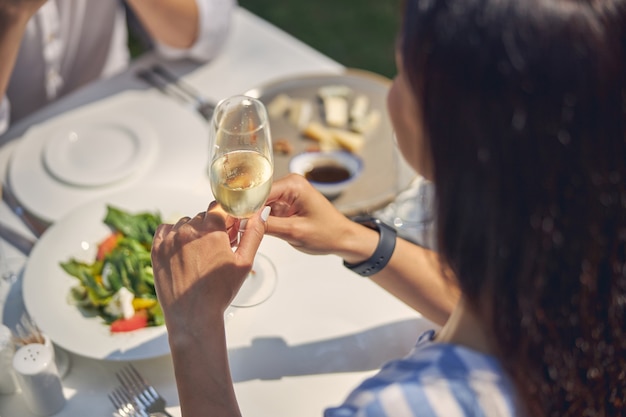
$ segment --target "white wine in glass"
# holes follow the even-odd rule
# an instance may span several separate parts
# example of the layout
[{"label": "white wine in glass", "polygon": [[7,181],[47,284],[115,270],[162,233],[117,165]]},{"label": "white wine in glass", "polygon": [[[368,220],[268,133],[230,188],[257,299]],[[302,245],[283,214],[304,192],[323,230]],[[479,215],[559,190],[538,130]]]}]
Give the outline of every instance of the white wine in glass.
[{"label": "white wine in glass", "polygon": [[256,151],[243,150],[226,153],[211,162],[211,182],[214,195],[216,199],[228,213],[235,217],[242,218],[248,218],[262,208],[271,187],[273,171],[271,161]]},{"label": "white wine in glass", "polygon": [[[273,152],[269,121],[265,107],[259,100],[245,96],[234,96],[218,102],[210,126],[210,157],[209,178],[213,194],[224,210],[231,215],[240,219],[248,218],[264,206],[271,187],[273,176]],[[257,252],[252,270],[232,304],[236,307],[247,307],[259,304],[271,296],[276,284],[276,273],[273,263],[265,256]]]}]

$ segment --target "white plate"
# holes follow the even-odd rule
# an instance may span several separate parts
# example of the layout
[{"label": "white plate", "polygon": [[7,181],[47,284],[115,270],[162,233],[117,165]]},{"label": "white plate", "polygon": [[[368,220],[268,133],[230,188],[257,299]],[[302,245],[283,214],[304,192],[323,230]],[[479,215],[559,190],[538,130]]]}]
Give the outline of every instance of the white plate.
[{"label": "white plate", "polygon": [[57,345],[76,354],[96,359],[115,360],[136,360],[160,356],[170,353],[165,326],[154,327],[126,333],[111,334],[107,325],[98,317],[87,318],[81,314],[78,308],[68,303],[67,298],[71,287],[77,284],[77,279],[68,275],[58,264],[72,257],[92,262],[95,256],[96,244],[108,235],[109,229],[102,221],[106,212],[106,205],[111,204],[133,212],[159,210],[164,221],[173,221],[185,215],[194,215],[206,209],[212,197],[209,193],[202,195],[184,189],[154,187],[136,188],[93,201],[74,210],[47,230],[34,248],[27,262],[23,277],[23,295],[26,308],[44,333]]},{"label": "white plate", "polygon": [[[26,210],[46,221],[53,222],[62,218],[75,207],[106,195],[146,184],[192,184],[199,187],[209,187],[206,171],[208,156],[208,128],[206,122],[192,110],[156,91],[125,91],[59,115],[29,129],[20,139],[13,151],[9,162],[7,179],[16,197]],[[117,181],[98,186],[79,186],[59,179],[50,173],[43,156],[46,145],[55,135],[82,126],[110,126],[111,122],[127,128],[141,137],[153,137],[152,146],[148,156],[140,155],[134,170]],[[70,175],[73,182],[77,182],[76,175]]]},{"label": "white plate", "polygon": [[156,150],[156,134],[150,126],[140,118],[128,118],[120,115],[115,118],[108,120],[99,120],[91,121],[71,127],[64,127],[50,137],[43,147],[43,159],[46,167],[51,174],[61,181],[71,185],[90,187],[102,186],[123,180],[143,167],[151,158]]}]

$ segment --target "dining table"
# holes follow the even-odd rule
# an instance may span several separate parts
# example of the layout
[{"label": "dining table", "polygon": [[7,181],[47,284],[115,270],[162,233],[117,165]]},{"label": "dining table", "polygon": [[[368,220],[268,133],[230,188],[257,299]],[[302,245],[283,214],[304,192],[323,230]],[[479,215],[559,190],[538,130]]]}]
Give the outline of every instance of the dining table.
[{"label": "dining table", "polygon": [[[318,75],[339,76],[347,70],[344,66],[240,6],[234,13],[232,29],[220,54],[210,62],[200,63],[189,60],[166,61],[150,51],[134,59],[127,70],[109,78],[96,81],[60,99],[12,125],[0,138],[0,173],[3,185],[11,174],[16,198],[31,202],[45,201],[33,213],[53,225],[39,238],[4,201],[0,205],[0,223],[36,241],[33,254],[56,224],[72,222],[67,217],[77,208],[113,193],[145,187],[185,187],[197,195],[206,195],[206,206],[212,199],[206,169],[209,125],[205,119],[181,102],[169,97],[136,76],[138,70],[157,64],[165,66],[180,79],[214,102],[228,96],[244,93],[277,80]],[[249,417],[320,417],[326,407],[340,404],[361,381],[375,373],[385,362],[408,353],[421,333],[435,325],[371,281],[346,269],[339,257],[331,255],[315,256],[303,253],[277,238],[265,236],[259,250],[272,261],[278,276],[278,284],[269,300],[252,307],[230,309],[226,327],[229,360],[235,391],[242,415]],[[46,172],[12,169],[16,158],[33,158],[21,143],[40,137],[73,117],[87,119],[95,114],[106,114],[146,121],[142,127],[163,139],[158,153],[146,152],[146,173],[107,187],[78,186],[76,192],[55,187],[52,179],[38,181]],[[165,397],[168,412],[175,417],[181,414],[171,355],[167,353],[149,356],[96,358],[74,352],[59,345],[54,348],[68,362],[61,379],[66,403],[54,417],[112,416],[115,410],[107,395],[120,384],[115,373],[130,363]],[[16,273],[12,279],[5,276],[0,283],[0,319],[9,327],[14,326],[25,310],[23,278],[33,258],[2,238],[0,242],[0,260],[3,270]],[[34,417],[19,389],[13,394],[0,394],[0,417]],[[80,340],[80,326],[71,329]]]}]

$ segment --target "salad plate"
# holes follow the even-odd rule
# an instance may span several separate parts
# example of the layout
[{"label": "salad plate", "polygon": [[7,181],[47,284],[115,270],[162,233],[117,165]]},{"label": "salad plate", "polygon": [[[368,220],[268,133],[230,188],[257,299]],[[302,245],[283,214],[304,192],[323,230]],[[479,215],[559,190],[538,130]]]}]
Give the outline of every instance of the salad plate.
[{"label": "salad plate", "polygon": [[23,295],[26,309],[41,329],[56,344],[66,350],[82,356],[103,360],[137,360],[161,356],[170,353],[165,326],[149,327],[129,332],[111,333],[109,326],[99,317],[88,317],[82,314],[78,307],[70,303],[70,289],[79,282],[63,270],[59,264],[73,258],[89,263],[94,261],[98,244],[110,234],[110,230],[103,222],[108,204],[132,213],[145,212],[159,212],[164,222],[172,223],[186,215],[193,215],[205,210],[212,198],[209,192],[202,194],[186,189],[154,186],[144,186],[109,195],[80,206],[73,210],[47,230],[35,246],[26,264],[23,277]]}]

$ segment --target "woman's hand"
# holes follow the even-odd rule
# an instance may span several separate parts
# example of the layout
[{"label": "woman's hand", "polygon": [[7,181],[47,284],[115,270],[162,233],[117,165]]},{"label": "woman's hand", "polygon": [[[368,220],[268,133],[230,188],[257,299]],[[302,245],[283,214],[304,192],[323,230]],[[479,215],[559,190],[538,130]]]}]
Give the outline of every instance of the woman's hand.
[{"label": "woman's hand", "polygon": [[365,259],[369,256],[368,251],[373,252],[377,242],[377,233],[353,222],[335,208],[330,201],[315,189],[302,175],[291,174],[274,182],[267,203],[272,210],[266,226],[266,233],[275,236],[284,240],[300,251],[311,254],[336,254],[348,260],[354,257]]},{"label": "woman's hand", "polygon": [[216,203],[212,203],[207,211],[199,213],[194,218],[184,217],[174,225],[168,224],[159,226],[155,234],[152,250],[152,259],[157,295],[165,315],[169,332],[190,331],[195,333],[202,330],[208,320],[217,319],[222,320],[224,312],[235,296],[252,267],[254,258],[264,233],[264,225],[258,214],[247,221],[246,230],[235,253],[231,248],[231,242],[234,236],[234,225],[236,220],[226,214]]}]

